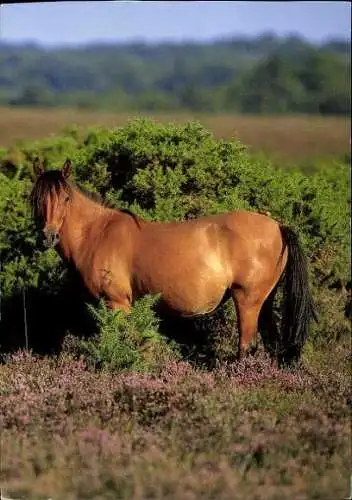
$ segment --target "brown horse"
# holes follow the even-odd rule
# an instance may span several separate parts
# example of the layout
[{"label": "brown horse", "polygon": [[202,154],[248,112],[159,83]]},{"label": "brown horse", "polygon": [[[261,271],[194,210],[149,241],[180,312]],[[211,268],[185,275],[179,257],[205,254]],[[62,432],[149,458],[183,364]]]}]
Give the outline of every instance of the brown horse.
[{"label": "brown horse", "polygon": [[[263,214],[243,211],[203,217],[189,221],[163,223],[146,221],[126,211],[110,209],[87,197],[68,180],[72,165],[68,159],[61,170],[44,171],[38,159],[33,163],[37,178],[30,196],[35,219],[40,223],[47,247],[55,247],[63,259],[73,264],[93,296],[105,298],[110,307],[129,311],[134,300],[142,295],[160,293],[162,302],[172,311],[187,317],[203,315],[212,311],[220,304],[226,292],[230,292],[236,307],[240,338],[238,353],[239,357],[247,351],[257,332],[259,315],[262,310],[261,320],[268,320],[270,329],[280,347],[278,357],[288,363],[299,358],[301,349],[308,332],[310,319],[315,316],[313,302],[309,289],[306,261],[295,232]],[[283,333],[279,335],[272,317],[272,304],[279,280],[284,275]]]}]

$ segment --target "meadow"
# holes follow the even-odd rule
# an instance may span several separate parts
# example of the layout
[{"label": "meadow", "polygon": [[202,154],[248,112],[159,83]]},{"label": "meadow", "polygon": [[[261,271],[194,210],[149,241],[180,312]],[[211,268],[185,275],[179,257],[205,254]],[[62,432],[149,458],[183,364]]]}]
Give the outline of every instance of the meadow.
[{"label": "meadow", "polygon": [[261,153],[268,156],[274,161],[287,165],[301,164],[305,162],[329,161],[333,158],[340,158],[349,151],[349,141],[351,133],[350,121],[349,117],[289,116],[274,116],[226,115],[179,113],[156,113],[152,114],[144,113],[113,113],[67,109],[0,108],[0,146],[8,147],[17,141],[34,140],[53,135],[59,134],[61,130],[67,127],[76,125],[83,128],[99,126],[113,127],[124,125],[129,119],[142,116],[150,117],[161,123],[175,122],[181,124],[196,120],[209,130],[218,138],[227,140],[236,138],[252,149],[254,153]]},{"label": "meadow", "polygon": [[[5,110],[0,115],[0,233],[2,310],[0,338],[1,450],[0,484],[4,496],[22,499],[188,499],[329,500],[348,497],[351,472],[351,339],[350,222],[349,121],[343,119],[299,117],[197,117],[201,125],[191,115],[157,116],[156,121],[138,120],[127,123],[128,116],[112,116],[66,111]],[[182,219],[234,209],[270,211],[273,217],[293,227],[298,232],[309,262],[310,280],[320,322],[313,324],[299,365],[280,369],[266,354],[260,341],[257,353],[238,363],[232,359],[238,336],[231,328],[235,311],[229,306],[193,325],[173,323],[174,329],[186,334],[189,345],[171,342],[148,301],[136,303],[130,318],[108,312],[102,303],[86,308],[74,285],[73,279],[54,251],[39,248],[28,200],[33,180],[32,161],[38,155],[49,168],[59,168],[68,156],[72,159],[74,180],[87,191],[101,195],[108,206],[127,208],[148,220]],[[281,158],[284,165],[299,168],[278,168],[276,158]],[[26,299],[26,337],[24,333],[24,291]],[[94,128],[77,130],[72,123]],[[204,339],[197,346],[191,334]],[[256,154],[251,154],[242,144],[248,143]],[[236,129],[241,141],[233,139]]]}]

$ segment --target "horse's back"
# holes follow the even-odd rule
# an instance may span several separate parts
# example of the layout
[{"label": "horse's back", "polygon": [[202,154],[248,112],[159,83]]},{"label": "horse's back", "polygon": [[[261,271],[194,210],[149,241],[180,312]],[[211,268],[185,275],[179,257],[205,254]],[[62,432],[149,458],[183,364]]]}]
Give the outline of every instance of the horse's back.
[{"label": "horse's back", "polygon": [[268,216],[254,212],[244,211],[239,211],[202,217],[182,222],[160,223],[155,222],[142,225],[142,229],[139,237],[137,261],[144,267],[153,268],[153,273],[166,273],[171,277],[182,276],[189,281],[194,276],[197,280],[199,274],[206,276],[227,286],[233,282],[244,270],[252,274],[260,268],[267,267],[272,271],[282,250],[282,241],[279,224]]},{"label": "horse's back", "polygon": [[261,234],[264,236],[263,231],[267,236],[277,233],[280,224],[265,213],[241,210],[243,211],[238,211],[228,212],[218,216],[221,221],[230,229],[235,232],[239,232],[246,237],[252,238],[254,234]]}]

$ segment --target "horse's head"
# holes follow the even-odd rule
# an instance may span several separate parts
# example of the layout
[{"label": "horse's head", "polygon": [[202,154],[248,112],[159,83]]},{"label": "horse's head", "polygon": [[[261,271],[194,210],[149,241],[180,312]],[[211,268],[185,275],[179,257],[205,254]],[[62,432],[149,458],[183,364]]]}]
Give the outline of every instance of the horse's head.
[{"label": "horse's head", "polygon": [[71,163],[68,159],[61,170],[57,170],[45,171],[40,161],[37,157],[33,165],[33,169],[36,176],[36,180],[31,193],[31,202],[33,213],[37,226],[42,230],[44,238],[44,246],[51,248],[56,246],[60,239],[60,233],[69,208],[69,203],[72,197],[72,189],[67,180],[71,172]]}]

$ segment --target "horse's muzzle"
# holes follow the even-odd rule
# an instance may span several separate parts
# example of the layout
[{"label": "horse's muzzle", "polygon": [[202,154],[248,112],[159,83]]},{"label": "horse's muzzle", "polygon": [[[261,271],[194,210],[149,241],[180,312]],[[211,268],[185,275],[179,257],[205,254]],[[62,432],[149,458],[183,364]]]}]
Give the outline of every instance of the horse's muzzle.
[{"label": "horse's muzzle", "polygon": [[46,248],[54,248],[58,243],[60,238],[58,233],[55,229],[48,228],[43,231],[44,237],[43,243]]}]

